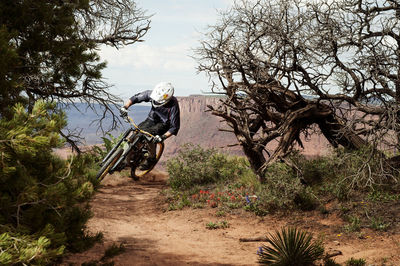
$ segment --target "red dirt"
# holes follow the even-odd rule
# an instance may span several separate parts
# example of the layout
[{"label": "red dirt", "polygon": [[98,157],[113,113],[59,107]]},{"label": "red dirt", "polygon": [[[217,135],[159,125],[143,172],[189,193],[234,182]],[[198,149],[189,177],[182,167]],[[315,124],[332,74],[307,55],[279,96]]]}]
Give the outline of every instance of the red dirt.
[{"label": "red dirt", "polygon": [[[258,237],[263,236],[287,225],[297,225],[323,238],[326,251],[340,250],[343,255],[335,256],[335,262],[342,263],[351,258],[363,258],[367,260],[367,265],[400,265],[400,233],[378,233],[367,230],[363,231],[363,239],[358,238],[355,234],[346,234],[341,231],[345,222],[333,215],[327,217],[315,212],[286,216],[268,215],[262,218],[255,216],[251,213],[240,210],[236,213],[221,217],[216,217],[216,209],[209,208],[201,209],[193,209],[187,208],[176,211],[167,211],[167,205],[164,197],[161,192],[166,188],[167,174],[157,169],[138,182],[133,181],[124,174],[114,174],[105,178],[104,185],[95,196],[91,203],[94,215],[88,224],[88,231],[93,233],[104,232],[104,242],[97,244],[86,252],[79,254],[72,254],[64,260],[63,265],[77,265],[99,259],[104,255],[104,251],[113,244],[119,245],[122,243],[125,248],[125,252],[111,259],[117,265],[257,265],[256,251],[263,242],[239,242],[240,238]],[[207,230],[206,223],[226,220],[231,227],[225,229]]]}]

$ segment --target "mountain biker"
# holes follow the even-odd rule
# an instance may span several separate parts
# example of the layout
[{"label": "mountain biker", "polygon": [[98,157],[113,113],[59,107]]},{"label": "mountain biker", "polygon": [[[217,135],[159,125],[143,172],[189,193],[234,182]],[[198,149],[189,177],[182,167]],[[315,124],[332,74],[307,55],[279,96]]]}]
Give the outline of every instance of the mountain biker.
[{"label": "mountain biker", "polygon": [[174,96],[174,87],[168,82],[160,82],[155,86],[153,90],[146,90],[131,97],[120,109],[121,117],[125,118],[128,114],[128,108],[134,104],[144,102],[151,102],[152,106],[147,118],[143,122],[139,124],[139,128],[150,133],[154,136],[153,141],[149,146],[149,156],[145,162],[140,166],[141,170],[148,170],[156,161],[156,144],[163,141],[173,135],[178,133],[180,126],[180,113],[178,101]]}]

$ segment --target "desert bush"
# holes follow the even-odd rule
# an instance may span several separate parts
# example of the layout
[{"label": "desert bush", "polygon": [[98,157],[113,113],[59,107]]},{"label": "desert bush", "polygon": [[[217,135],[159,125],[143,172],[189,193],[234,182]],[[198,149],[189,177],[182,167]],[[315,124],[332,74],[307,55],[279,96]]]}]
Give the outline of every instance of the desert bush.
[{"label": "desert bush", "polygon": [[[205,149],[191,144],[187,144],[179,151],[178,155],[167,162],[167,168],[170,175],[169,183],[174,192],[169,195],[169,199],[177,199],[179,203],[173,202],[170,209],[178,209],[183,206],[188,206],[200,203],[206,203],[213,207],[227,206],[229,208],[238,208],[242,207],[261,216],[273,210],[298,208],[304,210],[309,210],[314,209],[317,205],[317,201],[311,189],[305,187],[295,175],[293,169],[284,163],[276,162],[269,167],[264,183],[260,183],[256,176],[251,170],[248,162],[244,157],[234,156],[229,156],[219,153],[214,149]],[[247,199],[246,195],[252,195],[251,201]],[[193,204],[188,202],[189,198]]]},{"label": "desert bush", "polygon": [[238,159],[233,157],[229,157],[219,152],[215,149],[204,149],[199,146],[196,146],[192,144],[184,144],[175,157],[167,161],[167,168],[169,175],[169,182],[172,189],[177,190],[186,190],[201,185],[205,185],[236,179],[245,172],[250,172],[245,164],[245,160]]},{"label": "desert bush", "polygon": [[386,231],[390,225],[390,223],[385,221],[382,217],[371,217],[371,225],[370,227],[375,230],[382,231]]},{"label": "desert bush", "polygon": [[348,224],[345,225],[344,228],[347,232],[356,232],[360,231],[361,227],[361,221],[359,217],[357,216],[348,216],[347,218]]},{"label": "desert bush", "polygon": [[324,259],[324,264],[322,265],[327,266],[342,266],[338,263],[336,263],[336,261],[334,259],[330,258],[326,259]]},{"label": "desert bush", "polygon": [[93,146],[93,153],[97,156],[99,160],[102,160],[112,149],[121,139],[122,138],[124,133],[121,133],[119,136],[115,137],[112,134],[108,133],[107,132],[105,136],[101,138],[103,140],[104,146],[105,147],[97,146]]},{"label": "desert bush", "polygon": [[365,259],[359,258],[361,259],[359,259],[352,258],[347,261],[346,261],[345,265],[348,266],[362,266],[366,265],[366,263]]},{"label": "desert bush", "polygon": [[98,239],[100,235],[92,237],[85,233],[85,224],[91,215],[89,207],[86,203],[93,193],[95,185],[95,171],[90,169],[93,165],[93,158],[89,155],[84,155],[63,160],[53,155],[52,149],[58,147],[63,144],[58,133],[66,124],[64,116],[54,112],[55,105],[38,101],[30,114],[20,105],[15,106],[13,110],[14,116],[11,120],[0,119],[0,151],[2,155],[0,171],[0,246],[8,246],[12,241],[14,246],[0,249],[0,258],[13,264],[23,263],[31,265],[37,264],[41,265],[53,260],[62,254],[65,249],[72,251],[79,251],[88,246],[88,241]]},{"label": "desert bush", "polygon": [[270,166],[266,175],[266,181],[254,192],[258,197],[260,208],[271,211],[271,210],[282,209],[288,209],[298,208],[304,210],[309,210],[314,209],[317,204],[315,197],[312,193],[312,190],[305,187],[297,177],[291,167],[284,163],[280,162],[276,162]]},{"label": "desert bush", "polygon": [[382,153],[375,150],[367,146],[356,150],[349,150],[342,148],[334,149],[331,154],[313,159],[306,159],[303,155],[295,154],[290,157],[290,161],[296,166],[296,175],[302,179],[307,186],[313,186],[319,189],[323,189],[324,193],[329,192],[340,200],[347,200],[352,193],[380,191],[385,190],[393,191],[399,188],[400,180],[400,172],[396,169],[390,166],[387,160]]},{"label": "desert bush", "polygon": [[218,229],[222,229],[229,228],[230,226],[228,222],[226,221],[220,221],[218,222],[210,222],[206,224],[206,228],[210,230]]},{"label": "desert bush", "polygon": [[297,177],[301,179],[307,186],[318,185],[321,183],[336,177],[335,171],[331,170],[336,168],[336,160],[333,155],[328,155],[315,158],[307,158],[299,153],[294,153],[290,155],[289,160],[295,165],[297,170],[296,173]]},{"label": "desert bush", "polygon": [[[390,166],[383,154],[368,147],[364,147],[358,150],[348,150],[341,148],[333,150],[331,154],[313,159],[308,159],[299,154],[295,154],[289,157],[288,161],[292,163],[292,168],[296,178],[300,178],[304,185],[313,189],[308,193],[299,195],[315,201],[317,197],[333,196],[341,201],[345,201],[362,195],[369,194],[372,199],[381,201],[395,199],[398,194],[400,181],[400,176],[399,171]],[[299,207],[304,209],[304,204]],[[310,198],[311,194],[316,195]]]},{"label": "desert bush", "polygon": [[299,230],[296,228],[283,228],[280,232],[276,230],[275,234],[271,234],[268,236],[266,242],[270,245],[264,245],[258,250],[259,262],[261,264],[270,265],[293,266],[291,265],[304,266],[314,265],[314,262],[322,258],[324,251],[324,249],[320,241],[316,241],[312,242],[312,234],[308,232]]},{"label": "desert bush", "polygon": [[388,185],[393,188],[399,185],[400,175],[398,170],[389,166],[385,158],[381,153],[376,151],[369,147],[365,147],[354,151],[350,151],[343,149],[335,149],[335,157],[337,174],[341,178],[340,182],[346,185],[348,191],[350,192],[357,189],[374,190],[378,188],[382,188],[388,186]]}]

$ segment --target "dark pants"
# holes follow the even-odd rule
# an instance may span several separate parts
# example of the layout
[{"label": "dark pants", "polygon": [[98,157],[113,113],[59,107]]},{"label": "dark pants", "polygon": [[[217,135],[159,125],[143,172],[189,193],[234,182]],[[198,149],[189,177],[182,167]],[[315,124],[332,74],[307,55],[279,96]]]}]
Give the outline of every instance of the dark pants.
[{"label": "dark pants", "polygon": [[[156,135],[161,135],[167,132],[169,128],[168,126],[162,123],[157,123],[152,120],[148,118],[147,119],[139,124],[138,127],[142,130],[146,131],[151,134],[155,136]],[[153,158],[152,159],[156,157],[156,145],[153,143],[149,143],[149,158]]]},{"label": "dark pants", "polygon": [[152,120],[148,118],[147,119],[139,124],[138,127],[143,130],[155,136],[156,135],[161,135],[167,132],[168,130],[168,126],[162,123],[161,122],[157,123]]}]

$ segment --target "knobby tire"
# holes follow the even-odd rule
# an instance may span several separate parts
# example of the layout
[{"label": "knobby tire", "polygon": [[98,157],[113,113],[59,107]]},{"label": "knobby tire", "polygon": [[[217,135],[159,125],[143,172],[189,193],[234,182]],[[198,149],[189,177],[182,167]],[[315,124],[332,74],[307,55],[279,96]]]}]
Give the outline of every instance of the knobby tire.
[{"label": "knobby tire", "polygon": [[150,172],[155,166],[158,162],[161,157],[162,154],[164,149],[164,143],[157,143],[157,145],[159,148],[156,154],[156,160],[155,162],[150,168],[143,171],[138,170],[135,168],[136,169],[131,169],[131,178],[136,181],[140,179],[139,178]]},{"label": "knobby tire", "polygon": [[119,159],[123,152],[123,148],[121,147],[117,149],[103,165],[99,171],[98,172],[96,178],[101,182],[108,173],[109,171]]}]

